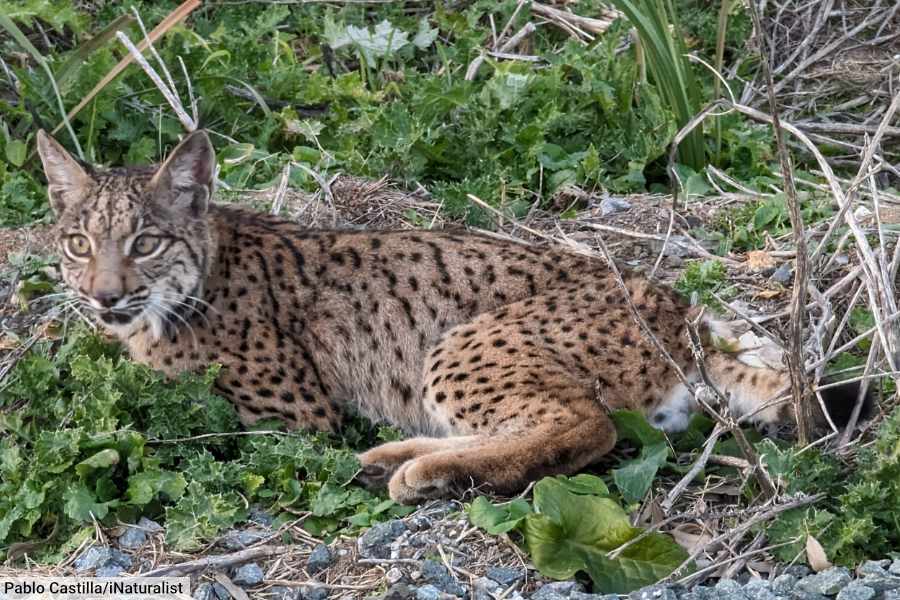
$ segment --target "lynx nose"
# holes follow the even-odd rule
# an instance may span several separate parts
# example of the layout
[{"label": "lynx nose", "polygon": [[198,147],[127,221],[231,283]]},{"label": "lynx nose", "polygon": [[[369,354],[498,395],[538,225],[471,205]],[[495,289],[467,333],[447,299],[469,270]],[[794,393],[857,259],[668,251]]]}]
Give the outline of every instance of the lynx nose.
[{"label": "lynx nose", "polygon": [[94,298],[103,308],[111,308],[122,298],[122,294],[117,290],[102,290],[95,292]]}]

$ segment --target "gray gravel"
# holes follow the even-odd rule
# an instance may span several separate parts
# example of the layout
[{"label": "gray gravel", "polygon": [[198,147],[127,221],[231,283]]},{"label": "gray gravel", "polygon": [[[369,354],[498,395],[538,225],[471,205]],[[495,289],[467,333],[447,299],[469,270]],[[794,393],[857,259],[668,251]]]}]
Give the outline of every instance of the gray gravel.
[{"label": "gray gravel", "polygon": [[[375,525],[350,543],[315,546],[305,562],[307,577],[315,581],[335,583],[334,572],[347,573],[348,560],[362,559],[364,565],[381,565],[383,576],[381,590],[368,593],[341,591],[340,587],[261,588],[269,564],[251,562],[229,570],[232,582],[246,589],[251,598],[282,600],[360,600],[495,600],[500,597],[506,600],[900,600],[900,560],[867,561],[853,570],[837,566],[815,574],[802,564],[781,568],[768,579],[712,580],[691,587],[652,585],[623,596],[591,594],[589,581],[547,581],[513,553],[496,553],[504,546],[495,538],[481,538],[477,547],[467,546],[471,525],[459,512],[459,504],[438,504],[409,517]],[[98,546],[87,547],[73,563],[80,575],[116,576],[143,569],[129,555],[143,547],[160,526],[144,521],[126,528],[117,540],[120,549]],[[231,530],[218,541],[223,550],[239,550],[272,534],[261,512],[246,529]],[[197,600],[230,600],[227,589],[215,583],[201,583],[192,596]],[[494,564],[484,562],[485,557],[506,557]]]}]

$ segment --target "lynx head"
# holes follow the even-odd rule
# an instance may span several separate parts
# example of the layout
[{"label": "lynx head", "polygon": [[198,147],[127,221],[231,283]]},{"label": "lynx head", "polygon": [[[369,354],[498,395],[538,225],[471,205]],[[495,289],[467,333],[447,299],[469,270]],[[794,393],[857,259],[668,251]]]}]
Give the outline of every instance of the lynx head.
[{"label": "lynx head", "polygon": [[156,338],[161,335],[167,323],[175,325],[189,315],[202,295],[212,244],[206,218],[212,191],[215,161],[213,149],[205,132],[197,131],[187,136],[159,168],[96,169],[80,164],[57,142],[41,130],[36,141],[47,179],[50,203],[57,220],[57,237],[64,281],[83,304],[112,332],[123,338],[139,328],[151,330]]}]

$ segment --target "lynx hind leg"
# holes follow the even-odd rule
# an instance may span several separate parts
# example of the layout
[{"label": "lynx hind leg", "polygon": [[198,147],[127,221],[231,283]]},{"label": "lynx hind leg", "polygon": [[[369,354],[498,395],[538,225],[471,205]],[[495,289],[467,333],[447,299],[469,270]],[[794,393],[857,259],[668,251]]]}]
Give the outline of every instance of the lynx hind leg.
[{"label": "lynx hind leg", "polygon": [[384,443],[360,454],[358,458],[361,464],[361,470],[357,478],[361,483],[371,488],[385,487],[393,474],[406,462],[427,454],[455,449],[462,449],[476,445],[479,441],[479,436],[459,436],[444,438],[418,437],[400,441]]},{"label": "lynx hind leg", "polygon": [[596,461],[612,449],[616,440],[615,428],[606,414],[585,391],[582,402],[566,404],[562,416],[546,416],[526,427],[518,427],[479,437],[480,441],[471,445],[424,454],[403,463],[390,479],[388,487],[391,498],[403,504],[413,504],[432,498],[457,496],[473,486],[484,486],[484,490],[500,494],[512,494],[524,489],[528,483],[547,475],[571,474]]}]

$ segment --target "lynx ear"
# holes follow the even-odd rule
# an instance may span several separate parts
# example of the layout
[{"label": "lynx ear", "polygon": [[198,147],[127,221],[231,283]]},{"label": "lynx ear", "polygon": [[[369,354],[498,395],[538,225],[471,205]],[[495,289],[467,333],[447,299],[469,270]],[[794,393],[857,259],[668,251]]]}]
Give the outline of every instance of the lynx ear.
[{"label": "lynx ear", "polygon": [[39,130],[37,134],[37,147],[48,183],[48,194],[51,206],[57,216],[63,213],[66,207],[81,200],[85,195],[90,186],[91,178],[82,166],[52,137],[43,130]]},{"label": "lynx ear", "polygon": [[189,210],[194,217],[200,216],[206,212],[213,189],[215,165],[215,156],[213,148],[205,131],[199,130],[188,135],[172,152],[153,177],[151,184],[154,190],[154,197],[158,205],[176,210]]}]

